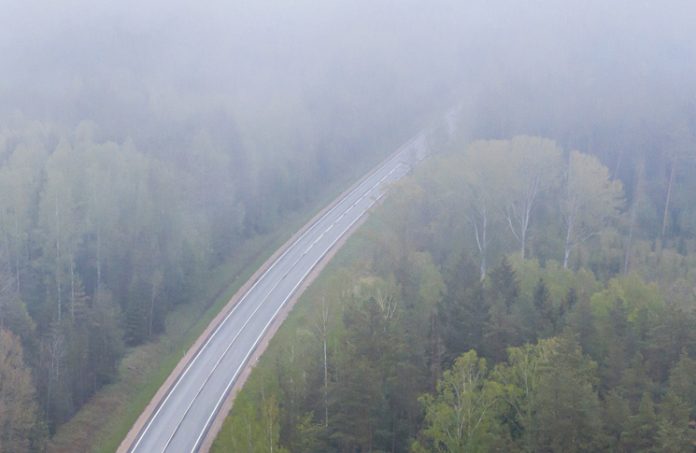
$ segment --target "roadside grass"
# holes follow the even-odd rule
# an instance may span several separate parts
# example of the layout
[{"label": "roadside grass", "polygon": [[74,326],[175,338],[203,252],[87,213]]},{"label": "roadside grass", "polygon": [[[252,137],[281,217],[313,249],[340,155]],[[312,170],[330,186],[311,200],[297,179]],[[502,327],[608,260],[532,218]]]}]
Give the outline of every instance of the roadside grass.
[{"label": "roadside grass", "polygon": [[235,255],[235,259],[220,266],[212,272],[201,290],[196,293],[201,295],[200,302],[187,304],[178,307],[168,316],[166,332],[153,341],[129,350],[120,363],[118,380],[102,389],[67,423],[61,426],[49,443],[48,452],[70,452],[81,451],[114,452],[134,422],[188,349],[239,288],[270,255],[279,247],[302,219],[286,223],[286,228],[271,234],[254,238],[246,242]]},{"label": "roadside grass", "polygon": [[118,380],[102,389],[67,423],[61,426],[50,442],[48,448],[49,452],[61,453],[94,451],[98,453],[111,453],[115,451],[134,423],[160,387],[190,347],[235,293],[265,261],[282,244],[322,207],[343,190],[340,186],[330,192],[331,196],[324,197],[309,209],[290,215],[277,231],[250,239],[243,244],[230,261],[221,265],[213,271],[197,293],[201,295],[199,303],[184,304],[178,307],[168,316],[165,332],[153,341],[129,350],[120,363]]},{"label": "roadside grass", "polygon": [[[146,366],[140,386],[135,382],[131,386],[124,378],[122,391],[126,392],[136,390],[132,399],[124,407],[123,416],[114,421],[114,429],[107,429],[103,436],[98,436],[95,445],[97,452],[114,452],[142,411],[190,347],[235,293],[265,260],[282,244],[285,231],[271,235],[255,238],[245,244],[235,260],[218,267],[210,278],[208,293],[214,288],[227,288],[216,294],[206,294],[205,301],[215,300],[202,314],[191,313],[186,308],[194,309],[193,304],[174,313],[167,321],[167,331],[171,333],[165,335],[152,346],[160,360],[144,363],[134,354],[134,364],[124,360],[121,366],[122,375],[140,366]],[[236,276],[229,282],[229,275]],[[192,326],[191,319],[198,319]]]},{"label": "roadside grass", "polygon": [[[293,345],[294,355],[303,356],[310,347],[306,341],[307,333],[317,318],[317,313],[322,311],[322,303],[326,302],[325,293],[330,292],[333,284],[342,278],[345,268],[360,267],[369,243],[369,231],[375,224],[369,219],[351,236],[302,295],[292,309],[269,343],[267,348],[254,366],[245,384],[235,398],[235,402],[211,448],[213,453],[223,453],[235,451],[233,428],[236,418],[244,419],[249,415],[246,411],[247,406],[258,407],[262,404],[261,396],[277,383],[276,366],[283,355],[287,353],[287,345]],[[334,306],[328,306],[332,317],[339,316],[341,310]]]},{"label": "roadside grass", "polygon": [[[70,421],[61,426],[47,444],[47,452],[54,453],[91,452],[106,453],[114,452],[133,424],[185,353],[234,294],[265,260],[315,214],[371,168],[386,157],[381,154],[355,165],[351,171],[333,181],[325,191],[326,195],[309,204],[306,208],[288,215],[273,232],[247,240],[229,261],[212,271],[197,293],[201,295],[198,301],[181,305],[168,315],[165,333],[153,341],[128,350],[121,362],[117,381],[99,390],[76,414]],[[394,149],[401,139],[393,137],[382,149]]]}]

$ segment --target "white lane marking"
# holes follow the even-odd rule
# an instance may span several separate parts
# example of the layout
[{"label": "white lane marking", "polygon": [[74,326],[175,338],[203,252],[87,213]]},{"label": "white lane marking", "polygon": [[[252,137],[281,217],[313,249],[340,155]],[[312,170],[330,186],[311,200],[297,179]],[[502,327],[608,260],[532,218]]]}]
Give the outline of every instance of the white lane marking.
[{"label": "white lane marking", "polygon": [[[183,421],[198,397],[224,358],[250,321],[262,306],[272,292],[278,287],[282,280],[280,278],[276,283],[260,301],[257,307],[248,317],[240,329],[223,352],[190,402],[173,433],[169,437],[162,451],[164,452],[168,447],[181,426]],[[315,239],[308,249],[304,252],[302,256],[293,263],[288,271],[284,274],[283,279],[287,276],[292,269],[298,264],[311,248],[321,240],[325,232],[330,230],[336,222],[333,223],[326,231],[321,233],[319,237]],[[366,195],[370,193],[384,181],[389,176],[394,172],[395,168],[379,180],[376,184],[371,187],[362,195],[358,201],[362,201]],[[356,201],[348,210],[344,211],[344,214],[357,205]],[[370,204],[361,215],[373,204]],[[274,314],[272,319],[276,318]],[[292,292],[297,289],[293,288]],[[341,235],[345,234],[345,230]]]},{"label": "white lane marking", "polygon": [[[253,317],[264,304],[263,303],[268,297],[277,287],[283,279],[279,279],[272,289],[263,297],[258,305],[242,325],[218,359],[206,378],[192,399],[181,418],[176,428],[167,441],[161,452],[165,452],[169,445],[181,426],[183,422],[197,398],[203,390],[216,370],[245,328],[252,319]],[[293,265],[293,267],[299,262],[299,258]]]},{"label": "white lane marking", "polygon": [[[159,406],[154,414],[150,417],[146,426],[139,436],[136,444],[129,449],[132,453],[136,450],[162,409],[166,404],[171,396],[197,360],[203,353],[215,336],[236,310],[245,301],[247,297],[272,269],[308,234],[342,204],[361,189],[371,178],[371,176],[376,175],[387,167],[395,160],[399,159],[404,150],[402,150],[398,152],[371,175],[367,176],[358,186],[317,220],[295,241],[287,248],[255,282],[249,290],[244,294],[240,300],[225,317],[188,364],[183,372],[177,379],[173,387],[169,390],[165,399]],[[381,183],[397,169],[394,167],[373,186],[368,189],[366,193],[370,192]],[[342,213],[338,220],[343,218],[347,212],[353,208],[357,203],[354,203],[350,208]],[[301,255],[304,256],[309,252],[309,248]],[[330,229],[338,222],[336,221],[328,228]],[[373,202],[366,209],[372,206]],[[175,431],[181,423],[180,421]],[[284,277],[288,275],[287,272]]]},{"label": "white lane marking", "polygon": [[[258,304],[251,314],[247,318],[218,359],[193,397],[187,407],[174,430],[168,439],[162,451],[164,453],[169,446],[172,440],[177,433],[188,413],[198,397],[224,358],[241,334],[244,329],[263,305],[270,295],[280,284],[302,259],[306,252],[293,263],[288,271],[284,274],[282,279],[277,279],[273,286],[260,300]],[[311,244],[310,249],[320,240],[324,233],[322,232],[320,236]],[[384,178],[367,190],[370,192],[385,179]]]},{"label": "white lane marking", "polygon": [[[364,192],[363,195],[346,210],[343,212],[339,218],[339,220],[341,219],[360,202],[369,194],[376,188],[381,185],[383,181],[391,175],[397,169],[398,165],[396,167],[392,168],[392,170],[384,176],[374,185]],[[331,229],[336,223],[335,221],[325,232],[320,234],[307,249],[303,252],[303,256],[307,254],[313,247],[318,242],[322,239],[323,235]]]},{"label": "white lane marking", "polygon": [[217,413],[222,402],[227,395],[231,387],[234,383],[239,373],[244,366],[268,328],[275,319],[278,313],[300,285],[302,284],[309,273],[313,270],[316,265],[326,254],[365,213],[375,204],[376,200],[370,203],[361,214],[357,216],[329,246],[324,251],[312,264],[277,308],[272,316],[266,324],[250,349],[233,375],[225,390],[217,402],[205,423],[203,429],[194,443],[191,453],[196,452],[199,443],[206,432],[213,416]]},{"label": "white lane marking", "polygon": [[157,409],[154,415],[151,416],[144,430],[139,437],[135,445],[130,449],[131,453],[136,451],[140,443],[147,433],[153,422],[167,402],[178,386],[188,373],[191,368],[202,354],[212,340],[228,319],[245,300],[248,294],[251,293],[267,273],[271,271],[282,258],[290,251],[289,247],[269,268],[252,286],[243,296],[240,300],[225,317],[216,328],[204,344],[195,355],[178,378],[171,390],[167,394],[164,400]]},{"label": "white lane marking", "polygon": [[[136,451],[138,447],[162,409],[166,404],[173,393],[206,348],[237,308],[241,306],[248,296],[272,269],[303,239],[346,200],[348,199],[370,180],[369,176],[333,207],[317,220],[298,238],[288,247],[254,283],[250,289],[245,293],[239,301],[225,317],[198,351],[187,365],[183,372],[177,379],[174,385],[168,392],[164,400],[159,406],[153,415],[149,419],[145,428],[141,433],[136,443],[129,450],[132,452]],[[384,167],[374,172],[377,173]],[[367,190],[371,190],[373,187]]]}]

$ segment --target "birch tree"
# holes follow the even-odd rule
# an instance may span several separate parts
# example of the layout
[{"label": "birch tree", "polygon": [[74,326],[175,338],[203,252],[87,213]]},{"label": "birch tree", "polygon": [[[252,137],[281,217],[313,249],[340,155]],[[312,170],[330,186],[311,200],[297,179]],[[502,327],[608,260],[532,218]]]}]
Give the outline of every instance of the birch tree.
[{"label": "birch tree", "polygon": [[91,233],[89,247],[89,252],[94,260],[94,285],[96,296],[103,289],[105,264],[108,260],[109,251],[117,248],[118,234],[120,217],[128,198],[132,199],[130,193],[135,184],[128,184],[128,174],[134,171],[129,167],[133,159],[134,151],[127,147],[120,147],[113,143],[97,144],[91,143],[89,153],[85,155],[86,212],[86,221]]},{"label": "birch tree", "polygon": [[64,299],[64,291],[69,291],[74,285],[74,261],[85,224],[82,216],[84,207],[79,199],[82,194],[80,176],[80,158],[76,156],[72,147],[67,141],[62,141],[51,156],[46,165],[46,182],[41,197],[39,209],[39,225],[43,238],[43,250],[47,265],[54,268],[55,297],[57,303],[56,316],[58,321],[62,320]]},{"label": "birch tree", "polygon": [[460,452],[465,451],[490,451],[494,444],[496,436],[496,407],[501,400],[502,388],[495,382],[487,380],[488,372],[485,359],[479,358],[473,349],[459,357],[455,362],[451,370],[445,372],[435,396],[425,395],[422,400],[425,407],[425,427],[423,434],[427,440],[425,445],[418,444],[414,445],[414,451]]},{"label": "birch tree", "polygon": [[20,144],[13,151],[8,162],[0,171],[0,234],[2,234],[2,245],[7,251],[6,256],[9,267],[13,272],[16,289],[20,290],[22,286],[22,276],[29,260],[29,245],[31,226],[31,210],[37,193],[46,152],[44,148],[37,144]]},{"label": "birch tree", "polygon": [[536,429],[534,411],[538,394],[541,370],[548,361],[552,351],[556,348],[556,340],[542,340],[534,345],[527,344],[521,347],[509,348],[508,353],[508,362],[499,364],[492,373],[495,380],[501,385],[504,390],[502,398],[512,411],[516,421],[522,428],[521,443],[526,451],[535,451],[534,436]]},{"label": "birch tree", "polygon": [[501,204],[500,189],[500,179],[501,173],[499,167],[504,160],[505,152],[505,144],[501,141],[481,141],[471,144],[468,148],[462,166],[465,185],[467,205],[467,217],[472,226],[475,242],[479,257],[480,280],[484,280],[487,272],[491,227],[499,220],[498,211]]},{"label": "birch tree", "polygon": [[565,229],[563,265],[567,270],[571,253],[576,247],[597,234],[617,218],[624,203],[622,183],[610,180],[608,170],[596,157],[574,151],[570,154],[567,168],[564,195],[561,205],[561,210]]},{"label": "birch tree", "polygon": [[561,151],[553,141],[536,137],[518,136],[507,142],[507,156],[500,161],[504,177],[501,181],[503,185],[504,215],[510,230],[518,243],[521,257],[525,258],[528,234],[534,208],[539,195],[550,188],[557,180],[561,167]]}]

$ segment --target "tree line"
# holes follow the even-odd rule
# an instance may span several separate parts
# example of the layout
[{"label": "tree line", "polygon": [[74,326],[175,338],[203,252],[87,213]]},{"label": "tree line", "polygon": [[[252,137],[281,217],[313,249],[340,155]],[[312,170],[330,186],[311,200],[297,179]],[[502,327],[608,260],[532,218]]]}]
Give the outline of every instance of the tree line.
[{"label": "tree line", "polygon": [[[2,381],[10,396],[21,391],[22,398],[5,397],[1,401],[9,406],[0,449],[10,451],[37,449],[55,428],[70,418],[97,390],[118,378],[118,365],[126,350],[156,338],[165,329],[168,312],[184,303],[209,304],[198,294],[208,272],[231,259],[242,244],[253,237],[277,230],[284,218],[317,202],[321,190],[372,162],[373,130],[380,121],[355,125],[366,133],[358,137],[343,137],[326,130],[323,137],[310,135],[298,125],[293,134],[305,134],[283,149],[246,130],[243,142],[230,136],[224,124],[198,127],[185,123],[177,134],[180,141],[165,154],[158,143],[149,148],[146,141],[113,140],[94,123],[84,122],[73,129],[51,123],[29,122],[19,117],[0,130],[0,326],[3,349],[11,360],[1,362],[9,374],[31,378]],[[327,139],[333,142],[319,154],[305,153],[306,147],[314,149]],[[347,163],[344,153],[351,152],[353,162]],[[20,410],[26,417],[10,416]]]},{"label": "tree line", "polygon": [[[511,9],[507,1],[441,2],[326,2],[253,2],[231,5],[148,7],[73,5],[35,9],[21,7],[8,9],[0,111],[0,325],[16,338],[4,341],[14,357],[8,364],[23,377],[29,369],[37,405],[27,404],[31,415],[38,408],[36,440],[55,429],[96,389],[116,378],[116,365],[124,351],[161,333],[172,306],[197,300],[196,285],[212,267],[234,255],[241,241],[275,229],[289,212],[308,205],[326,186],[423,126],[422,112],[447,108],[454,98],[461,102],[461,125],[469,138],[507,138],[523,133],[550,137],[564,148],[586,150],[607,167],[610,178],[604,192],[617,193],[613,180],[622,180],[625,202],[590,212],[570,197],[560,198],[570,160],[566,152],[528,193],[488,191],[485,180],[466,188],[479,194],[457,205],[466,217],[442,217],[456,234],[429,250],[437,269],[453,266],[448,249],[467,250],[480,275],[489,274],[506,252],[563,263],[570,269],[589,268],[602,281],[629,270],[651,279],[676,282],[667,293],[681,298],[690,291],[686,262],[696,230],[694,160],[694,88],[693,27],[684,8],[616,1],[608,11],[604,1],[546,2],[539,8]],[[446,232],[444,224],[432,223],[433,231]],[[162,25],[149,28],[147,17]]]},{"label": "tree line", "polygon": [[694,292],[696,241],[688,233],[662,246],[659,227],[630,221],[633,201],[627,203],[620,183],[596,157],[576,151],[566,152],[552,141],[535,137],[516,137],[510,140],[477,141],[463,147],[461,143],[429,162],[395,190],[321,280],[308,293],[305,307],[301,303],[240,395],[216,443],[220,451],[457,451],[691,451],[696,435],[696,388],[691,377],[696,370],[696,303]]}]

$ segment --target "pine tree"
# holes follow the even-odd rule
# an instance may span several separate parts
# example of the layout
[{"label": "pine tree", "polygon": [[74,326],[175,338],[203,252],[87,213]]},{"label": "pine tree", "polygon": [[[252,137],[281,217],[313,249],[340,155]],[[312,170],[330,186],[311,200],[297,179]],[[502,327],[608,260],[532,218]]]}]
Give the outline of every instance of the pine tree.
[{"label": "pine tree", "polygon": [[603,411],[603,418],[604,430],[607,435],[607,438],[609,447],[616,451],[620,447],[623,433],[627,428],[630,415],[630,408],[628,403],[617,391],[613,390],[606,395],[604,400]]},{"label": "pine tree", "polygon": [[596,371],[597,365],[582,354],[578,344],[572,338],[564,337],[559,340],[557,348],[551,354],[548,362],[541,372],[536,403],[536,425],[538,429],[537,445],[544,450],[559,452],[586,452],[597,451],[601,445],[601,416],[598,396],[595,388],[597,380]]},{"label": "pine tree", "polygon": [[696,420],[696,381],[694,378],[696,375],[696,360],[689,357],[686,353],[682,353],[680,360],[670,372],[669,383],[669,391],[684,402],[690,409],[690,420]]},{"label": "pine tree", "polygon": [[553,306],[550,298],[550,294],[544,281],[541,277],[534,288],[533,299],[533,303],[535,310],[536,326],[535,333],[538,338],[544,338],[550,336],[552,333],[555,319]]},{"label": "pine tree", "polygon": [[469,293],[464,305],[465,321],[459,328],[463,330],[466,339],[465,348],[462,352],[473,349],[482,349],[483,345],[486,327],[490,319],[490,307],[486,298],[484,289],[482,284],[477,284]]},{"label": "pine tree", "polygon": [[666,453],[677,453],[686,452],[693,449],[696,442],[696,431],[689,426],[689,406],[676,395],[669,391],[659,406],[658,426],[656,442],[656,446],[658,451]]},{"label": "pine tree", "polygon": [[651,395],[646,392],[642,396],[637,413],[629,417],[628,425],[626,430],[622,435],[622,444],[625,449],[632,452],[651,452],[655,451],[658,426],[654,405]]},{"label": "pine tree", "polygon": [[519,295],[519,283],[514,270],[507,257],[503,257],[500,264],[490,272],[489,279],[490,292],[495,299],[501,301],[509,312],[510,308],[517,302]]},{"label": "pine tree", "polygon": [[0,450],[10,452],[27,452],[34,448],[38,449],[38,445],[31,445],[32,434],[39,422],[35,388],[30,370],[24,362],[23,351],[21,344],[18,338],[5,329],[0,329]]}]

